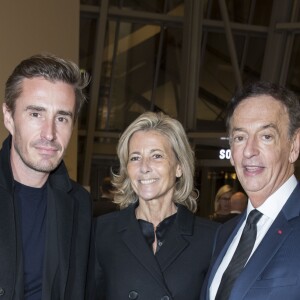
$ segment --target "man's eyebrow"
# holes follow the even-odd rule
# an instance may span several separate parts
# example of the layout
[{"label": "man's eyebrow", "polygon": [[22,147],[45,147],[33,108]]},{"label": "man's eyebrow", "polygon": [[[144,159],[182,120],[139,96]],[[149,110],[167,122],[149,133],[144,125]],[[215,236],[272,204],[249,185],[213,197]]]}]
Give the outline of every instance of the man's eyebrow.
[{"label": "man's eyebrow", "polygon": [[266,129],[271,128],[276,129],[274,130],[278,131],[278,126],[276,124],[272,123],[271,123],[269,124],[268,124],[264,126],[262,126],[262,129]]},{"label": "man's eyebrow", "polygon": [[45,111],[46,109],[44,107],[32,105],[30,105],[26,107],[26,111],[29,110],[41,111]]},{"label": "man's eyebrow", "polygon": [[[278,131],[278,127],[277,125],[273,123],[268,123],[270,124],[263,125],[258,129],[260,130],[264,130],[269,128],[273,128],[274,130]],[[242,132],[246,132],[246,129],[245,129],[241,127],[236,127],[232,129],[232,133],[241,131]]]},{"label": "man's eyebrow", "polygon": [[[26,107],[26,112],[27,110],[38,111],[46,111],[46,108],[42,107],[43,106],[30,105]],[[58,115],[69,116],[72,118],[73,118],[73,113],[70,111],[59,110],[56,114]]]},{"label": "man's eyebrow", "polygon": [[232,130],[232,132],[241,131],[246,131],[244,129],[239,127],[234,127],[236,128],[232,128],[231,132]]},{"label": "man's eyebrow", "polygon": [[73,118],[73,113],[69,111],[68,111],[61,110],[57,112],[57,116],[58,115],[71,116],[69,117]]}]

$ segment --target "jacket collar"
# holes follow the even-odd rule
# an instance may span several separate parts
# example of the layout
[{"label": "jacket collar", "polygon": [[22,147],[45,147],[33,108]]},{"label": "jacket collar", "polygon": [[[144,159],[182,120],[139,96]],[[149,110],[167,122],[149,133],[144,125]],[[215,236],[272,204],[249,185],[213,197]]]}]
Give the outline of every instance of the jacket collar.
[{"label": "jacket collar", "polygon": [[166,286],[162,272],[164,272],[176,259],[180,254],[190,243],[182,236],[185,235],[193,235],[193,226],[194,218],[191,212],[181,205],[178,205],[178,209],[177,216],[171,229],[168,234],[166,242],[159,252],[154,256],[145,239],[142,234],[137,220],[135,214],[136,202],[125,209],[120,211],[118,222],[117,229],[120,234],[123,241],[142,266],[143,265],[153,277],[161,287],[165,289],[166,293],[170,294]]},{"label": "jacket collar", "polygon": [[282,212],[288,221],[296,217],[299,217],[300,213],[300,203],[299,199],[300,191],[300,184],[298,183],[285,205],[283,206],[282,211]]},{"label": "jacket collar", "polygon": [[[175,221],[176,224],[180,234],[185,235],[192,235],[193,233],[193,229],[194,219],[192,216],[193,214],[184,206],[179,204],[178,207],[177,217]],[[120,211],[120,217],[118,223],[118,230],[119,232],[125,230],[129,227],[130,222],[136,219],[135,214],[135,210],[138,204],[136,203],[129,205],[127,208]]]},{"label": "jacket collar", "polygon": [[0,186],[4,187],[7,190],[11,193],[13,192],[13,181],[14,183],[13,176],[10,161],[10,157],[11,139],[11,135],[9,135],[4,141],[2,145],[2,148],[0,154],[0,170],[3,172],[0,172]]}]

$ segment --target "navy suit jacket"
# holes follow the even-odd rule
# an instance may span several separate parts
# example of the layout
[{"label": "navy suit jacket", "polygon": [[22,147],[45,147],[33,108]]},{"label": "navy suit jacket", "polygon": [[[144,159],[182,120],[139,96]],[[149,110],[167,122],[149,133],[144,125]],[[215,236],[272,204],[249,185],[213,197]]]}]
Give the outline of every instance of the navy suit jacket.
[{"label": "navy suit jacket", "polygon": [[[230,296],[229,300],[265,300],[269,299],[276,300],[300,300],[300,198],[300,185],[298,184],[270,228],[260,244],[249,260],[247,264],[235,283]],[[209,288],[216,272],[228,248],[246,216],[245,214],[228,222],[221,228],[211,266],[206,278],[201,295],[201,299],[205,300],[209,299]]]}]

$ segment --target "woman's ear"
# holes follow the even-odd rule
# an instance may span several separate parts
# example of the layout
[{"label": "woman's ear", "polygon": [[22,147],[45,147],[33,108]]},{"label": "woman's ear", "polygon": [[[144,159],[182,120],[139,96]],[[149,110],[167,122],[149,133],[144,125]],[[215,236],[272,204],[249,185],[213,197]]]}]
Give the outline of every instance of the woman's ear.
[{"label": "woman's ear", "polygon": [[179,178],[182,176],[182,170],[180,165],[177,165],[176,172],[176,177]]}]

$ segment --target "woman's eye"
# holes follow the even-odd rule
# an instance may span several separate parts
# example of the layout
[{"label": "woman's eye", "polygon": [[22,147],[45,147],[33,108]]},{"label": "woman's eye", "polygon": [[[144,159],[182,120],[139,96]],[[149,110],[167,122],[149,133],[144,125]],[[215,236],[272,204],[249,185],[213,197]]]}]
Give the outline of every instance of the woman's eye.
[{"label": "woman's eye", "polygon": [[134,156],[130,158],[130,161],[136,161],[140,158],[138,156]]}]

